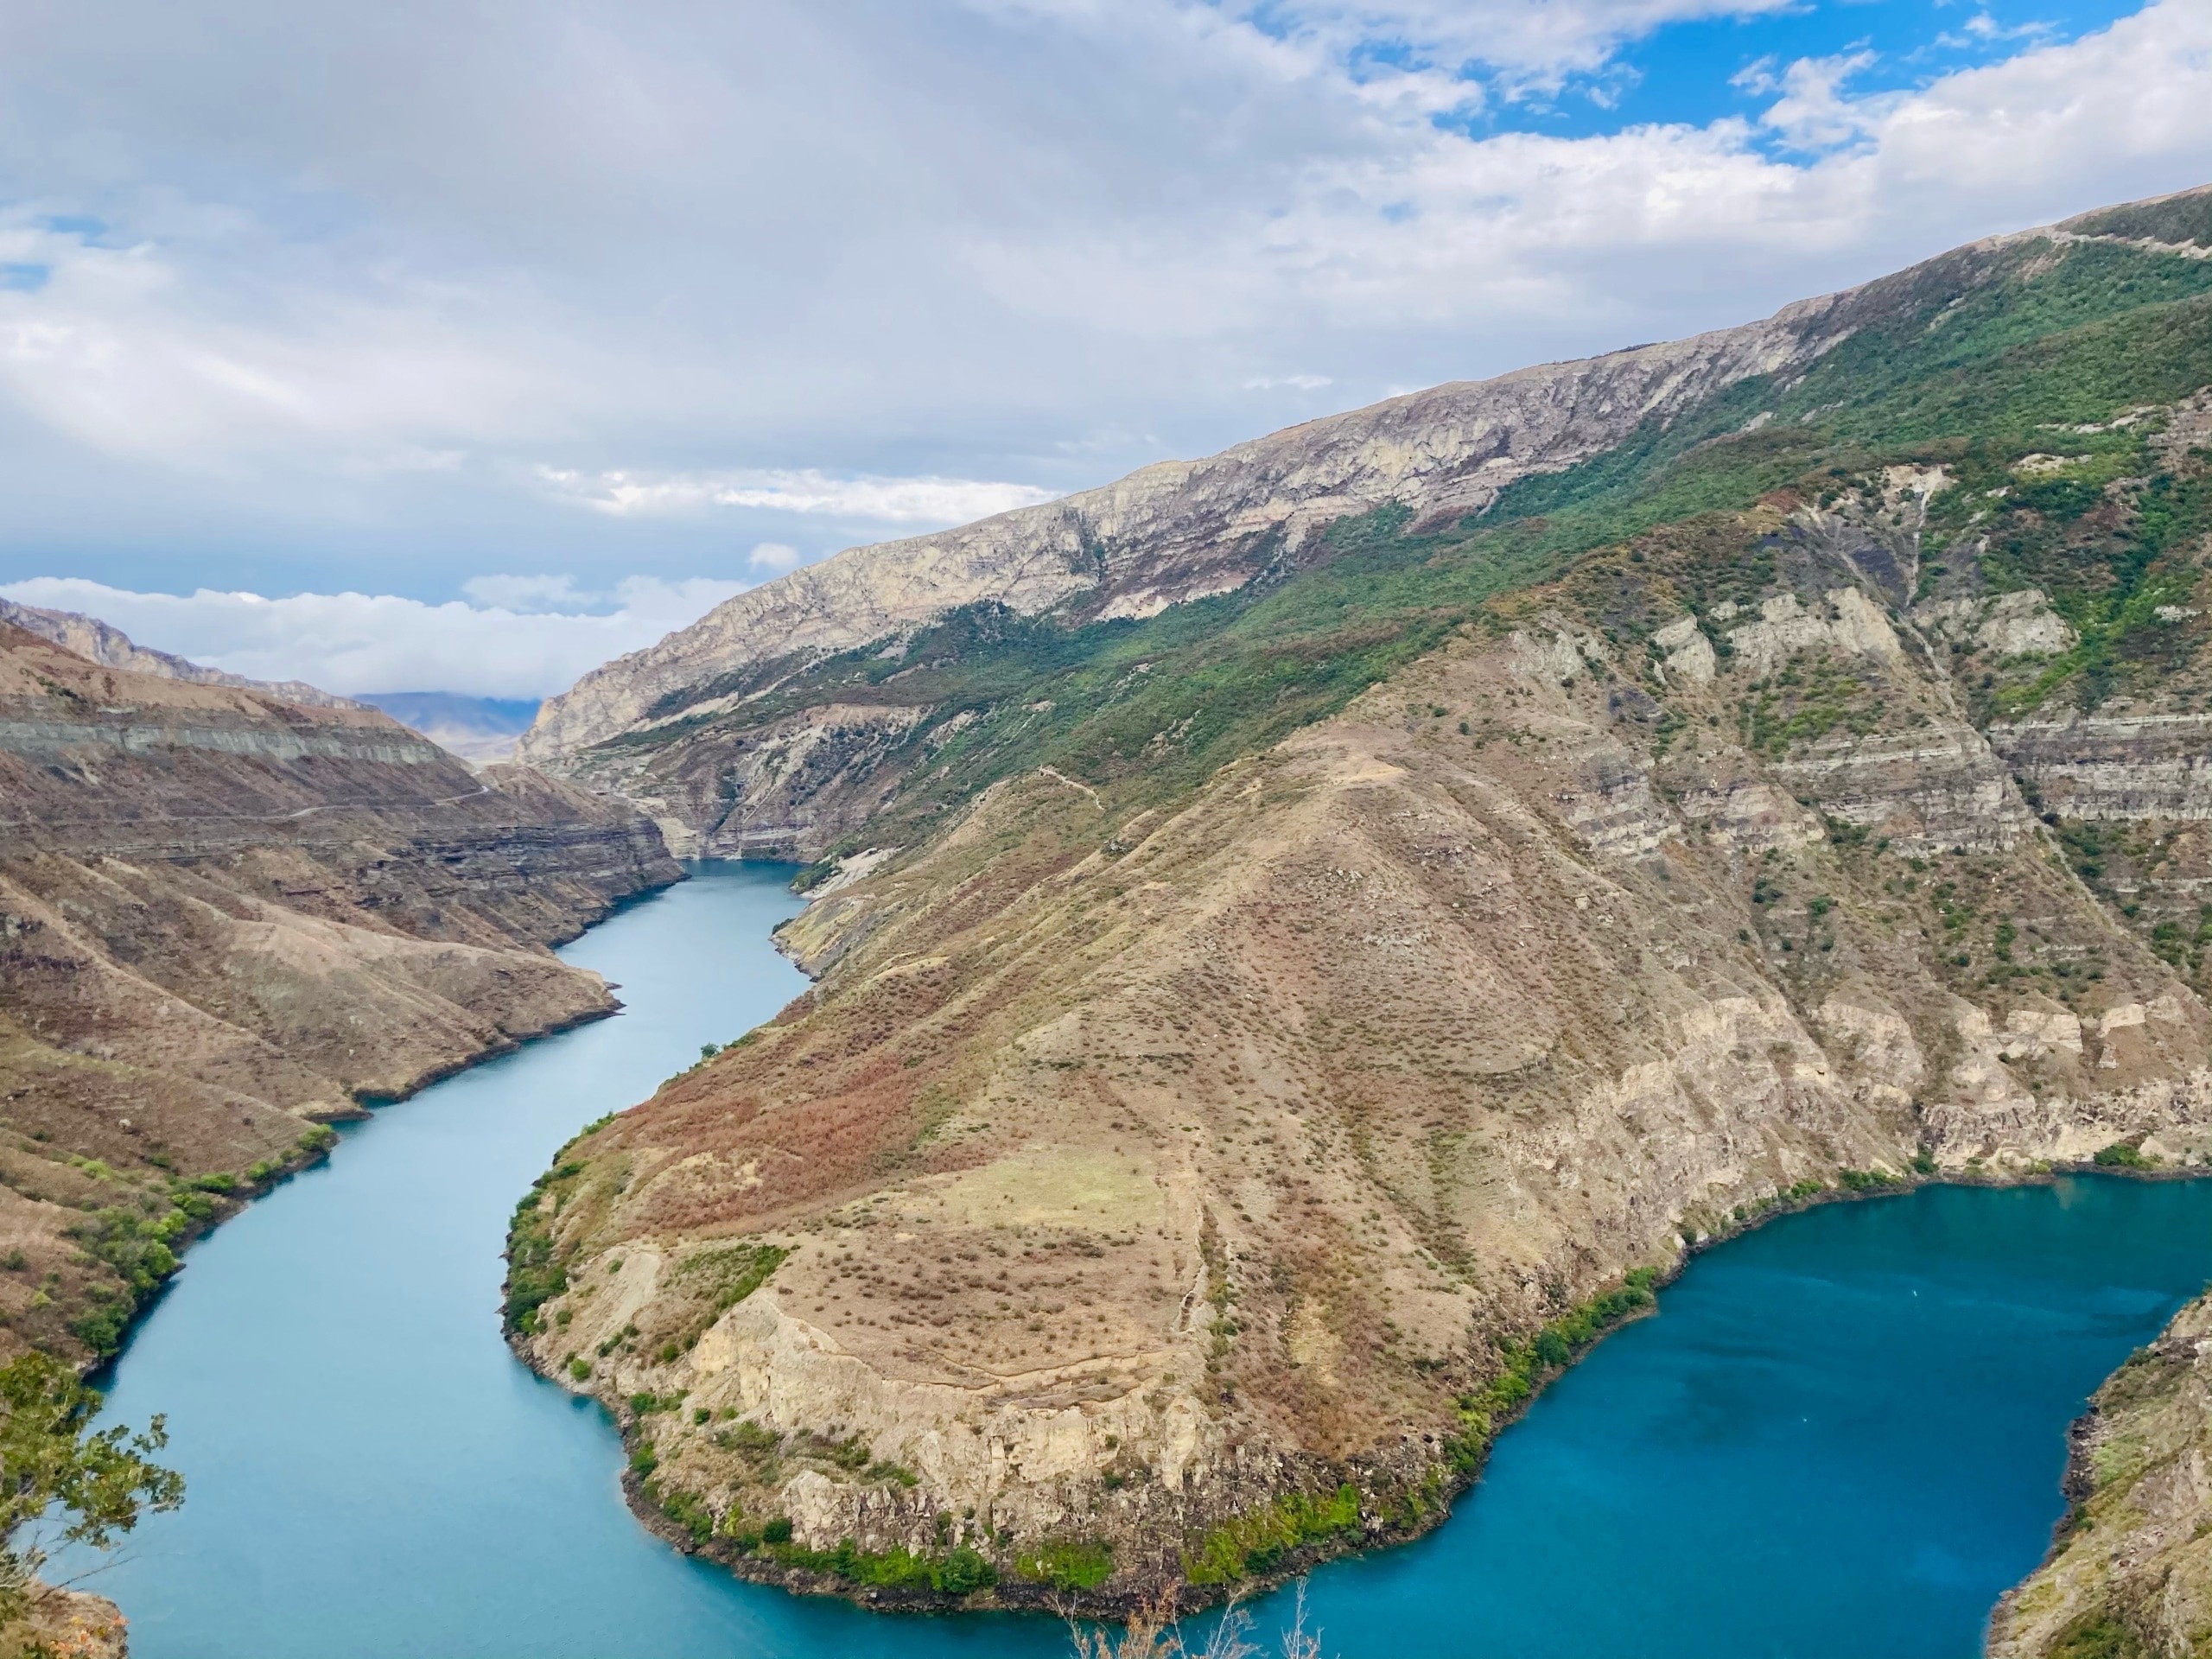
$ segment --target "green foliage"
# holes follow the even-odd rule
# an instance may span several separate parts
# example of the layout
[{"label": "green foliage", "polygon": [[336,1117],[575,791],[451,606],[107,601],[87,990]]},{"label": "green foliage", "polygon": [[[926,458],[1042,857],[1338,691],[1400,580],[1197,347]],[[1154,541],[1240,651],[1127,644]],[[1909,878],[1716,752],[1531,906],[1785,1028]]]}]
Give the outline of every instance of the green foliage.
[{"label": "green foliage", "polygon": [[1837,1183],[1845,1191],[1855,1193],[1863,1193],[1901,1187],[1908,1185],[1904,1177],[1880,1171],[1846,1168],[1838,1170]]},{"label": "green foliage", "polygon": [[1357,1488],[1347,1482],[1326,1497],[1293,1492],[1206,1532],[1196,1551],[1185,1553],[1185,1576],[1195,1586],[1225,1584],[1273,1569],[1291,1549],[1357,1535],[1361,1503]]},{"label": "green foliage", "polygon": [[185,1209],[164,1197],[142,1194],[137,1207],[112,1206],[99,1210],[65,1230],[91,1258],[106,1265],[121,1282],[120,1294],[104,1285],[92,1285],[86,1292],[91,1305],[70,1323],[71,1332],[102,1357],[115,1352],[137,1312],[181,1265],[172,1247],[193,1219]]},{"label": "green foliage", "polygon": [[1599,1294],[1544,1326],[1525,1343],[1507,1344],[1501,1348],[1502,1370],[1484,1389],[1459,1397],[1460,1421],[1469,1432],[1446,1449],[1460,1472],[1470,1472],[1479,1461],[1481,1451],[1499,1421],[1529,1399],[1547,1375],[1565,1368],[1577,1353],[1625,1319],[1653,1305],[1657,1269],[1642,1267],[1627,1273],[1621,1286]]},{"label": "green foliage", "polygon": [[183,1502],[182,1478],[150,1460],[167,1443],[163,1420],[156,1415],[143,1434],[118,1426],[92,1430],[103,1399],[52,1356],[31,1351],[0,1370],[0,1620],[21,1615],[30,1579],[44,1559],[43,1550],[23,1536],[26,1529],[41,1522],[58,1526],[61,1541],[106,1550],[144,1514],[175,1510]]},{"label": "green foliage", "polygon": [[565,1291],[568,1282],[564,1262],[557,1254],[550,1217],[542,1203],[550,1187],[575,1173],[578,1166],[564,1164],[540,1177],[517,1206],[511,1224],[507,1253],[509,1267],[502,1312],[504,1328],[512,1334],[531,1335],[538,1329],[537,1313],[543,1304]]},{"label": "green foliage", "polygon": [[2101,1610],[2087,1612],[2069,1624],[2058,1635],[2049,1650],[2050,1659],[2150,1659],[2154,1651],[2132,1628]]},{"label": "green foliage", "polygon": [[1022,1578],[1063,1592],[1095,1590],[1113,1574],[1113,1560],[1110,1548],[1101,1541],[1049,1542],[1024,1552],[1018,1555],[1014,1570]]},{"label": "green foliage", "polygon": [[677,1351],[665,1353],[664,1360],[674,1360],[677,1352],[688,1351],[721,1314],[764,1285],[790,1254],[789,1249],[761,1243],[708,1247],[686,1256],[675,1269],[671,1281],[690,1290],[704,1303],[682,1337],[669,1345]]},{"label": "green foliage", "polygon": [[809,1550],[790,1544],[791,1525],[787,1518],[768,1522],[762,1531],[763,1545],[783,1564],[835,1576],[855,1586],[927,1591],[951,1596],[964,1596],[997,1583],[997,1573],[987,1558],[965,1545],[944,1552],[916,1554],[900,1547],[880,1553],[862,1550],[849,1537],[828,1551]]},{"label": "green foliage", "polygon": [[2114,1142],[2097,1151],[2093,1156],[2092,1163],[2101,1167],[2140,1171],[2158,1167],[2158,1160],[2145,1154],[2137,1147],[2124,1142]]}]

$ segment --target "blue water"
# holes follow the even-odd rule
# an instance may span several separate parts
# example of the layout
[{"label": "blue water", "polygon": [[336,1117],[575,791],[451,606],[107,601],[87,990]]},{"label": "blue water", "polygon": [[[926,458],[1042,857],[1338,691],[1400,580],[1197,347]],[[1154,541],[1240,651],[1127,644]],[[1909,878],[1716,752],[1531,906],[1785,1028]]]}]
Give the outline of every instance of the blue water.
[{"label": "blue water", "polygon": [[[676,1554],[637,1527],[620,1501],[618,1438],[602,1415],[514,1362],[497,1332],[500,1250],[512,1205],[573,1130],[770,1014],[804,982],[766,944],[767,928],[797,907],[779,867],[706,865],[683,886],[626,909],[563,952],[620,983],[627,1011],[462,1074],[350,1131],[329,1164],[296,1178],[203,1242],[121,1360],[111,1404],[125,1421],[167,1413],[187,1507],[149,1521],[92,1586],[123,1602],[138,1659],[454,1656],[454,1659],[928,1659],[1064,1654],[1064,1635],[1044,1619],[891,1618],[746,1585]],[[2212,1183],[2137,1184],[2103,1179],[2011,1191],[1947,1189],[1789,1217],[1696,1261],[1652,1318],[1611,1338],[1503,1437],[1483,1485],[1427,1541],[1316,1573],[1312,1607],[1343,1658],[1862,1659],[1868,1654],[1970,1659],[1994,1598],[2036,1564],[2059,1512],[2064,1427],[2090,1389],[2212,1274]]]}]

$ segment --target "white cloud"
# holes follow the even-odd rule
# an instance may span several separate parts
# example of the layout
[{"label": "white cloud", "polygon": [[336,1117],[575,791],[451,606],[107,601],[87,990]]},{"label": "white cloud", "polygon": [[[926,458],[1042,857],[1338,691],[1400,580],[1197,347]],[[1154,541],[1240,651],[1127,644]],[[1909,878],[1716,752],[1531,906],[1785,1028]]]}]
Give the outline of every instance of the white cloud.
[{"label": "white cloud", "polygon": [[606,513],[620,516],[682,513],[712,507],[737,507],[893,524],[944,527],[1051,499],[1055,493],[1032,486],[939,477],[896,478],[872,477],[837,478],[816,470],[648,475],[619,471],[594,474],[541,467],[538,475],[563,495]]},{"label": "white cloud", "polygon": [[754,546],[748,557],[748,565],[753,569],[772,575],[779,575],[795,569],[801,562],[802,556],[797,549],[785,543],[764,542]]},{"label": "white cloud", "polygon": [[[279,597],[203,589],[185,594],[135,592],[76,578],[40,578],[0,586],[0,595],[24,603],[92,614],[120,628],[141,644],[257,679],[299,679],[342,695],[404,690],[437,690],[499,697],[543,697],[565,689],[581,674],[616,655],[650,645],[751,584],[702,578],[675,582],[635,576],[605,595],[581,594],[569,577],[486,576],[463,584],[475,602],[435,603],[388,594],[305,593]],[[594,613],[569,607],[591,602],[612,607]]]},{"label": "white cloud", "polygon": [[[1766,65],[1764,116],[1555,137],[1441,119],[1571,77],[1623,73],[1618,46],[1666,22],[1770,11],[1785,0],[952,0],[937,3],[579,0],[543,16],[402,0],[368,9],[231,0],[211,10],[119,0],[109,7],[19,7],[0,66],[0,574],[67,569],[143,588],[193,586],[207,567],[149,575],[168,546],[242,547],[241,571],[286,556],[297,587],[405,586],[393,565],[411,557],[425,591],[447,592],[451,546],[511,568],[573,569],[579,593],[607,591],[617,573],[715,568],[731,547],[960,522],[1109,478],[1163,454],[1200,454],[1332,404],[1737,321],[1982,234],[2212,178],[2212,5],[2159,0],[2106,29],[1899,92],[1860,93],[1853,55]],[[540,608],[604,609],[541,593]]]}]

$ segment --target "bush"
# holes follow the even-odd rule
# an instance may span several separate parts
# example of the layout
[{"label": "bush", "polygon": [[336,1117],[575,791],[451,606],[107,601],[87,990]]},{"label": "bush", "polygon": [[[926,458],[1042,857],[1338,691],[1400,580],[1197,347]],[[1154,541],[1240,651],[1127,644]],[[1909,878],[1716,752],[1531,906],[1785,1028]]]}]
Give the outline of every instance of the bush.
[{"label": "bush", "polygon": [[792,1524],[789,1518],[779,1516],[770,1520],[762,1527],[761,1536],[765,1542],[776,1545],[789,1544],[792,1535]]},{"label": "bush", "polygon": [[1111,1550],[1103,1541],[1053,1541],[1022,1553],[1016,1560],[1014,1571],[1023,1578],[1061,1591],[1091,1590],[1104,1583],[1113,1572]]},{"label": "bush", "polygon": [[2115,1142],[2099,1150],[2093,1156],[2093,1163],[2101,1167],[2145,1170],[2158,1167],[2158,1160],[2154,1157],[2145,1154],[2136,1147],[2125,1142]]},{"label": "bush", "polygon": [[1347,1482],[1326,1498],[1287,1493],[1263,1508],[1251,1511],[1206,1533],[1195,1554],[1186,1553],[1183,1560],[1186,1579],[1194,1585],[1224,1584],[1273,1569],[1291,1549],[1357,1533],[1361,1517],[1358,1488]]}]

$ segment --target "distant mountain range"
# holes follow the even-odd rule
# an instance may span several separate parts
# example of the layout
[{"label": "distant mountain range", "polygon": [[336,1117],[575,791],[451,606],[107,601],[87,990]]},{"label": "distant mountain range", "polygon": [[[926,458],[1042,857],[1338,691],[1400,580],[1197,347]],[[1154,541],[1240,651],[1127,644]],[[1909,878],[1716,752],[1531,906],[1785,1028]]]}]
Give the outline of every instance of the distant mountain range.
[{"label": "distant mountain range", "polygon": [[363,695],[359,701],[377,708],[463,759],[481,766],[512,759],[518,737],[530,728],[542,705],[538,700],[486,698],[445,692],[379,692]]}]

